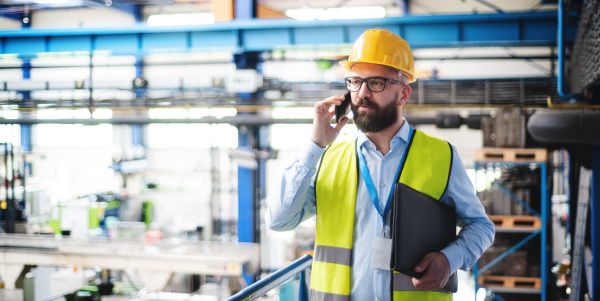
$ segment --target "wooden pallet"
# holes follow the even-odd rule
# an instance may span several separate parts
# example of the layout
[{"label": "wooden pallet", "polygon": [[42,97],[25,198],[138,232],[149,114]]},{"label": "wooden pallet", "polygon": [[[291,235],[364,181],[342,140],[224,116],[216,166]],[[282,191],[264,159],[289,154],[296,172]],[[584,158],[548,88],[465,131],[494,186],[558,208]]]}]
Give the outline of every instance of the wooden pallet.
[{"label": "wooden pallet", "polygon": [[547,153],[546,149],[532,148],[485,148],[483,149],[476,150],[475,155],[475,161],[490,161],[513,162],[546,162],[547,158]]},{"label": "wooden pallet", "polygon": [[541,229],[541,218],[534,216],[514,216],[494,215],[490,215],[489,218],[495,225],[496,227],[511,228],[520,228],[537,229]]},{"label": "wooden pallet", "polygon": [[541,289],[541,278],[529,277],[498,276],[482,275],[478,277],[478,284],[482,286],[493,288],[494,287],[498,287],[510,289],[528,289],[537,290]]}]

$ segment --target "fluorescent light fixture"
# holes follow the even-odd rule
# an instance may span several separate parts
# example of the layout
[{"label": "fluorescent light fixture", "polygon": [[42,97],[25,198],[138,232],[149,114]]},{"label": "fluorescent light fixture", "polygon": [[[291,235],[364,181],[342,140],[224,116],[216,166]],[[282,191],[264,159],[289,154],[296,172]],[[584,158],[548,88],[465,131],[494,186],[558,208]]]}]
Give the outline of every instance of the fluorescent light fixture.
[{"label": "fluorescent light fixture", "polygon": [[191,13],[187,14],[166,14],[150,15],[148,18],[148,26],[165,26],[188,25],[213,24],[215,21],[215,17],[213,13]]},{"label": "fluorescent light fixture", "polygon": [[319,9],[303,8],[301,9],[289,9],[285,11],[285,14],[289,17],[297,20],[304,21],[309,21],[318,19],[321,14],[323,14],[324,9],[318,8]]},{"label": "fluorescent light fixture", "polygon": [[65,4],[69,3],[69,0],[35,0],[37,1],[33,1],[37,4]]},{"label": "fluorescent light fixture", "polygon": [[284,12],[287,16],[300,21],[323,20],[346,19],[356,19],[379,18],[384,18],[386,14],[385,8],[381,6],[372,6],[368,7],[350,7],[330,8],[326,9],[320,8],[311,8],[289,9]]}]

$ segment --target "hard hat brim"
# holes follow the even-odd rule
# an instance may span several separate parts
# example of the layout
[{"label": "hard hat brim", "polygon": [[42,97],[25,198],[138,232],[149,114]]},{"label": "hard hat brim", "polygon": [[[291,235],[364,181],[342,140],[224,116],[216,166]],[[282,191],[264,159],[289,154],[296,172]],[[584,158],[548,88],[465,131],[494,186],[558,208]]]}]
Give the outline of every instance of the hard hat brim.
[{"label": "hard hat brim", "polygon": [[368,63],[380,65],[388,67],[398,71],[401,71],[409,75],[409,82],[415,82],[417,78],[414,74],[409,71],[404,69],[400,69],[390,65],[367,61],[340,61],[339,63],[348,71],[350,72],[353,65],[359,63]]}]

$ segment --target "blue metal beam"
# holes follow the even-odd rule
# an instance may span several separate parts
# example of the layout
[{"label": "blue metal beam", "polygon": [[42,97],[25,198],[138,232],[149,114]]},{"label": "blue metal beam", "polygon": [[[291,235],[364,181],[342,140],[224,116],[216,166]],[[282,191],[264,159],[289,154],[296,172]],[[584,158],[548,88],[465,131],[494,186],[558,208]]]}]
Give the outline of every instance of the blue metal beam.
[{"label": "blue metal beam", "polygon": [[3,11],[1,5],[0,8],[0,17],[4,18],[21,22],[22,18],[23,18],[23,14],[22,12],[14,11]]},{"label": "blue metal beam", "polygon": [[557,91],[560,96],[561,97],[568,100],[581,98],[581,94],[574,93],[570,94],[566,93],[564,87],[564,79],[566,75],[565,60],[565,38],[566,34],[565,32],[566,28],[565,19],[566,19],[565,10],[566,0],[559,0],[558,13],[558,43],[558,68]]},{"label": "blue metal beam", "polygon": [[540,213],[539,213],[534,209],[526,202],[513,193],[507,188],[503,185],[498,182],[495,181],[491,184],[498,188],[502,192],[513,200],[525,209],[530,213],[535,216],[540,217]]},{"label": "blue metal beam", "polygon": [[[478,273],[481,274],[488,270],[495,265],[500,261],[518,249],[536,236],[544,231],[545,231],[545,229],[541,229],[532,233],[528,236],[520,241],[516,244],[507,250],[491,261],[485,266],[481,268],[479,268]],[[546,299],[541,299],[544,300]]]},{"label": "blue metal beam", "polygon": [[[198,51],[226,50],[235,52],[244,51],[265,51],[295,47],[312,49],[350,44],[366,29],[375,27],[387,29],[403,37],[410,43],[412,48],[488,46],[555,46],[557,41],[557,12],[537,12],[532,13],[478,14],[473,15],[409,16],[378,19],[313,21],[307,22],[292,20],[236,20],[229,22],[197,26],[152,27],[145,25],[137,25],[123,28],[39,29],[28,29],[0,31],[0,54],[18,54],[22,56],[32,56],[38,53],[72,51],[109,51],[114,54],[143,55],[156,52],[171,53]],[[568,30],[567,42],[574,39],[574,30]]]}]

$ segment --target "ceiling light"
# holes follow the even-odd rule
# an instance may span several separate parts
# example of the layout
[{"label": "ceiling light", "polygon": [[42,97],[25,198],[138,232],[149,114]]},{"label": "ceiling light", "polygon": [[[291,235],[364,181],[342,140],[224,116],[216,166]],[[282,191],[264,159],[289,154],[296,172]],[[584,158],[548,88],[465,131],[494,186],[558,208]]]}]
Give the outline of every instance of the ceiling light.
[{"label": "ceiling light", "polygon": [[321,14],[323,13],[324,9],[318,8],[319,9],[302,8],[300,9],[289,9],[285,11],[285,14],[289,17],[297,20],[304,21],[309,21],[318,19]]},{"label": "ceiling light", "polygon": [[326,9],[320,8],[313,8],[289,9],[285,11],[286,15],[291,18],[302,21],[318,20],[351,19],[383,18],[385,17],[386,13],[385,8],[381,6],[372,6],[368,7],[350,7],[330,8]]},{"label": "ceiling light", "polygon": [[68,0],[35,0],[37,1],[33,1],[37,4],[66,4],[70,1]]},{"label": "ceiling light", "polygon": [[168,14],[150,15],[148,18],[148,26],[165,26],[188,25],[213,24],[215,21],[215,17],[213,13],[192,13],[188,14]]}]

